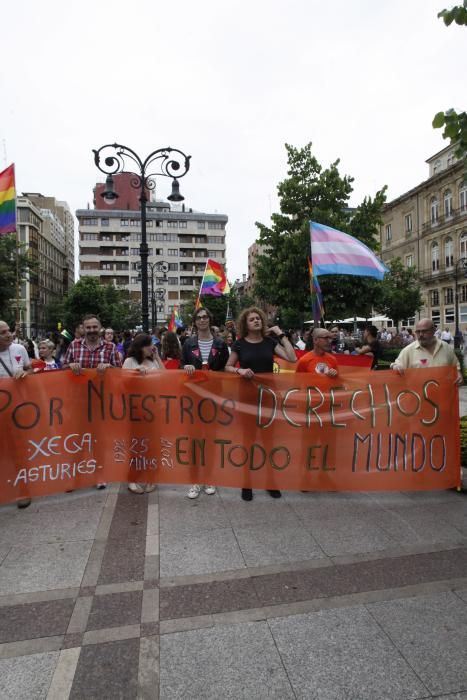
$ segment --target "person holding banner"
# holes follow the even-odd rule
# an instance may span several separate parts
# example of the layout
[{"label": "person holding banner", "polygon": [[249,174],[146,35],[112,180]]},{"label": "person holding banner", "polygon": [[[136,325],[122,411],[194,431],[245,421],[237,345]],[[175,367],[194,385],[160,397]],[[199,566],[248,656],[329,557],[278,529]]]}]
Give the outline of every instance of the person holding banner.
[{"label": "person holding banner", "polygon": [[[197,332],[186,339],[182,347],[182,353],[181,366],[190,377],[197,370],[223,371],[229,356],[227,345],[222,338],[213,335],[211,331],[213,320],[212,313],[206,307],[200,307],[193,313],[193,325]],[[212,495],[216,493],[216,487],[212,485],[205,485],[193,484],[187,494],[187,498],[194,499],[198,497],[202,487],[207,495]]]},{"label": "person holding banner", "polygon": [[338,364],[336,358],[331,352],[331,343],[333,339],[333,334],[324,328],[316,328],[313,332],[313,350],[302,356],[298,362],[296,372],[314,372],[332,377],[336,377],[338,373]]},{"label": "person holding banner", "polygon": [[[226,371],[238,374],[245,379],[251,380],[256,373],[273,372],[274,354],[289,362],[296,363],[296,356],[293,347],[287,337],[278,326],[267,327],[267,322],[264,312],[256,307],[249,307],[241,313],[237,322],[237,332],[239,337],[234,343],[226,367]],[[244,501],[251,501],[254,495],[251,488],[242,488],[241,496]],[[267,492],[274,498],[281,498],[281,491],[272,489]]]},{"label": "person holding banner", "polygon": [[453,348],[435,336],[435,327],[431,319],[426,318],[419,320],[415,327],[416,341],[403,348],[390,368],[402,375],[405,369],[412,368],[434,367],[447,366],[455,366],[457,369],[456,385],[462,385],[464,380],[460,368],[460,364],[456,356]]},{"label": "person holding banner", "polygon": [[[138,333],[134,339],[128,350],[127,357],[123,364],[123,369],[136,370],[143,374],[151,373],[160,370],[165,370],[158,353],[157,347],[153,345],[151,336],[146,333]],[[151,492],[156,489],[157,484],[147,483],[140,483],[130,482],[128,486],[129,491],[136,494],[142,494]]]}]

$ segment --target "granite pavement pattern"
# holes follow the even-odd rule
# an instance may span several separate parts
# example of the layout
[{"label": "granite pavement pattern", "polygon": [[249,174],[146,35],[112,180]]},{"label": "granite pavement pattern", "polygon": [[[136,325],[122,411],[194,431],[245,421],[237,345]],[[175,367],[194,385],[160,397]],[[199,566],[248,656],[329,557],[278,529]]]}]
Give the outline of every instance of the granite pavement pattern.
[{"label": "granite pavement pattern", "polygon": [[149,495],[130,495],[125,484],[112,484],[104,491],[86,490],[40,499],[23,512],[12,506],[0,507],[0,700],[66,700],[233,699],[402,700],[432,698],[467,700],[467,494],[454,491],[422,493],[286,493],[275,501],[265,492],[255,492],[252,503],[241,502],[239,490],[221,488],[216,494],[191,501],[185,497],[186,487],[162,486]]}]

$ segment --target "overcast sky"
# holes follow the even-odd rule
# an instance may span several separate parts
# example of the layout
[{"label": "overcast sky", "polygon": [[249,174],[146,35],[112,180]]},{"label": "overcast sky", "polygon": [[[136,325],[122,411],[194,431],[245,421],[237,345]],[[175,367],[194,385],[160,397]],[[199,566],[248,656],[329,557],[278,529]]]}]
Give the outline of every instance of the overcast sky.
[{"label": "overcast sky", "polygon": [[[142,156],[159,147],[174,146],[192,155],[192,167],[180,185],[189,208],[228,214],[227,261],[230,280],[247,273],[247,248],[256,238],[255,220],[268,224],[271,211],[277,210],[276,184],[286,175],[285,141],[299,147],[312,140],[316,157],[325,166],[340,157],[341,173],[354,176],[353,206],[387,183],[390,200],[428,177],[427,158],[447,145],[430,125],[435,112],[452,107],[466,109],[467,29],[452,25],[449,29],[436,17],[438,12],[455,0],[264,0],[181,0],[171,1],[26,0],[5,3],[2,10],[0,85],[0,166],[16,163],[17,191],[34,191],[68,201],[73,211],[92,203],[92,188],[100,175],[93,163],[92,149],[116,141],[130,146]],[[164,198],[170,191],[170,180],[158,178],[158,197]]]}]

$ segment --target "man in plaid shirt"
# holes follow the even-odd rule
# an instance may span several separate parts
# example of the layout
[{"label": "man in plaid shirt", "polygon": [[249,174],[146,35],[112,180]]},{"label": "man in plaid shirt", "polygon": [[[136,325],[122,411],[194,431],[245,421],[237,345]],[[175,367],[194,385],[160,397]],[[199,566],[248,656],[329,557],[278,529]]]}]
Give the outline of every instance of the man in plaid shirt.
[{"label": "man in plaid shirt", "polygon": [[[84,337],[75,339],[69,346],[64,359],[63,368],[70,368],[74,374],[79,375],[82,369],[97,369],[98,372],[103,372],[110,367],[121,367],[121,362],[114,343],[106,341],[101,337],[101,332],[102,326],[100,320],[96,315],[88,314],[83,319]],[[96,485],[97,490],[106,488],[105,482],[101,482]]]},{"label": "man in plaid shirt", "polygon": [[98,372],[103,372],[110,367],[121,367],[121,362],[114,343],[106,341],[101,337],[101,321],[94,315],[88,314],[83,319],[84,337],[73,340],[67,350],[64,360],[63,367],[71,369],[74,374],[80,374],[81,369],[97,369]]}]

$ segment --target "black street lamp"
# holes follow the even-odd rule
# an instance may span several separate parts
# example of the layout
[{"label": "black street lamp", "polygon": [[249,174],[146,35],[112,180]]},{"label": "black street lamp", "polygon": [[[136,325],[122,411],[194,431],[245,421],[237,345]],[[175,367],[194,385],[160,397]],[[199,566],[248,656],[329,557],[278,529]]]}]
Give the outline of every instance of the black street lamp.
[{"label": "black street lamp", "polygon": [[458,286],[459,270],[462,270],[463,274],[462,275],[464,278],[467,277],[467,258],[460,258],[456,263],[454,269],[455,291],[455,327],[454,346],[456,349],[460,348],[462,344],[463,336],[461,331],[459,327],[459,299]]},{"label": "black street lamp", "polygon": [[[112,203],[119,197],[113,188],[113,174],[129,171],[133,176],[130,181],[131,186],[140,192],[139,198],[141,210],[141,238],[140,249],[141,271],[142,315],[142,325],[145,332],[149,330],[148,289],[148,249],[146,229],[146,216],[147,190],[154,190],[156,184],[153,178],[159,175],[172,178],[172,193],[166,198],[170,201],[181,201],[185,198],[180,194],[178,178],[183,177],[188,171],[190,167],[190,156],[185,155],[182,151],[168,147],[153,151],[143,160],[129,147],[117,143],[104,145],[97,150],[93,150],[95,163],[101,172],[107,174],[105,191],[101,195],[107,203]],[[158,169],[154,172],[151,168],[157,163]]]}]

